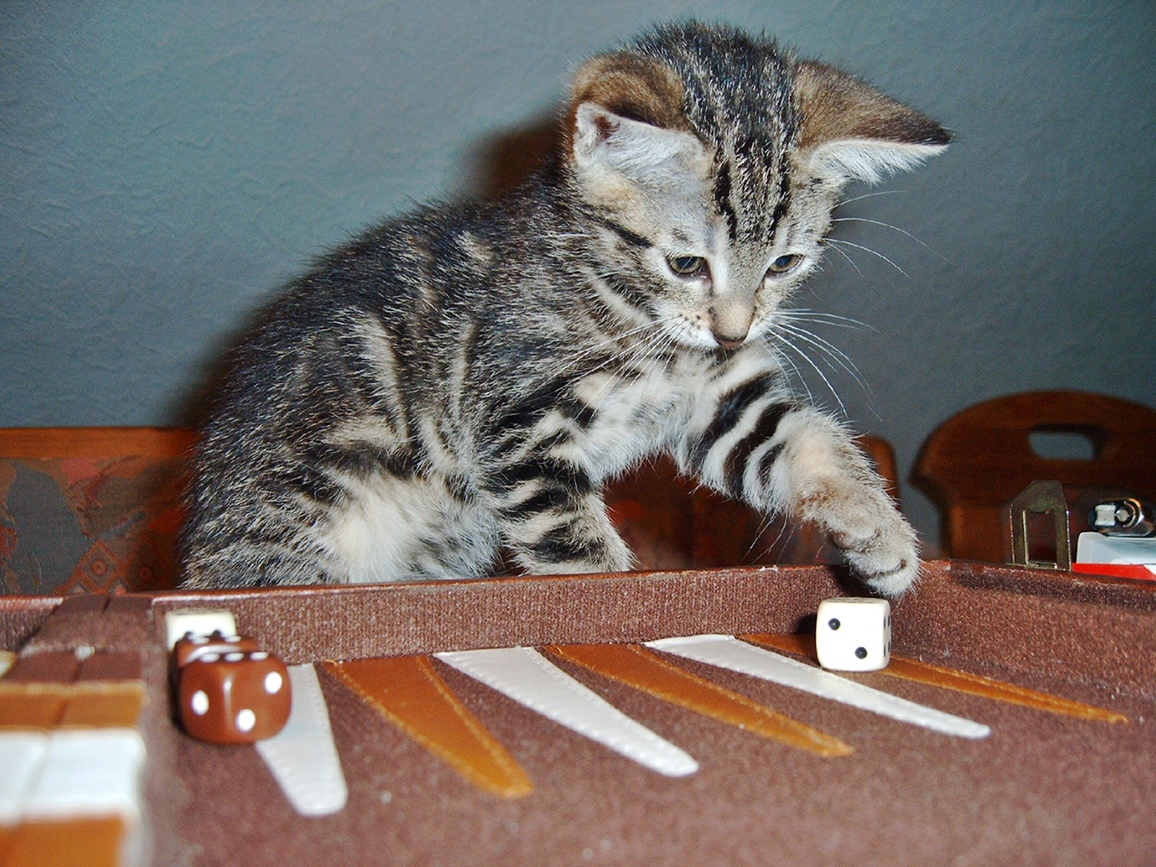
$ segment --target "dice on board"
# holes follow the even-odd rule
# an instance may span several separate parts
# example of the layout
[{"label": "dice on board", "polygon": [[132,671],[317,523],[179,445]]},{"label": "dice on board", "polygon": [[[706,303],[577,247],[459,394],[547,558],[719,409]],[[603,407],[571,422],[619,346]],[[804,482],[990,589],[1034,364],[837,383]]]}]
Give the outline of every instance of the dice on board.
[{"label": "dice on board", "polygon": [[819,604],[816,627],[816,645],[820,666],[829,669],[847,671],[873,671],[886,667],[890,661],[891,638],[890,603],[886,599],[851,597],[843,597],[825,600]]},{"label": "dice on board", "polygon": [[281,659],[263,651],[235,646],[222,652],[203,652],[189,660],[177,673],[177,703],[180,720],[187,733],[197,739],[220,744],[247,744],[271,737],[281,731],[288,719],[291,707],[291,687],[287,667]]}]

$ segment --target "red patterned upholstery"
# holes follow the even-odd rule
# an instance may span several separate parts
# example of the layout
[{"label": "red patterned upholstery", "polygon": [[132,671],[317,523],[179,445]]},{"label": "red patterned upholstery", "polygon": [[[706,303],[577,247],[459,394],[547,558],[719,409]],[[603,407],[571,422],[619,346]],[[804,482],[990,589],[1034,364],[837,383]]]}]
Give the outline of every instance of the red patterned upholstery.
[{"label": "red patterned upholstery", "polygon": [[165,589],[173,586],[188,453],[195,439],[190,431],[141,428],[0,429],[0,592],[15,594],[63,594]]}]

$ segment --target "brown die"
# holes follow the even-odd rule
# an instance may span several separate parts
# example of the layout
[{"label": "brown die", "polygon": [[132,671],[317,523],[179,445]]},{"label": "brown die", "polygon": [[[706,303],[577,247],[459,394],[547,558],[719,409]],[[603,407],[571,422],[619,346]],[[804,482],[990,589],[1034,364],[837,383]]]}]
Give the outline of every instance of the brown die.
[{"label": "brown die", "polygon": [[220,654],[214,652],[204,653],[185,664],[178,672],[178,714],[187,733],[200,740],[225,744],[243,744],[255,742],[276,735],[287,722],[291,705],[291,688],[287,668],[282,660],[265,652],[236,649]]}]

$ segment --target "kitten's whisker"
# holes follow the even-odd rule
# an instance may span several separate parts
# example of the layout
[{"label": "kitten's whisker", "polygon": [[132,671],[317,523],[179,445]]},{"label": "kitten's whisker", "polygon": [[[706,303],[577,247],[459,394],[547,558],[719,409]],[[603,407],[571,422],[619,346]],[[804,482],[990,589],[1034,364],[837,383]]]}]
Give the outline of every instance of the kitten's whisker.
[{"label": "kitten's whisker", "polygon": [[877,257],[893,267],[906,278],[911,279],[909,275],[904,270],[888,257],[877,251],[869,247],[841,239],[827,238],[828,242],[837,245],[842,245],[862,250]]},{"label": "kitten's whisker", "polygon": [[789,333],[805,338],[814,345],[819,346],[842,359],[849,364],[853,365],[852,360],[832,342],[821,336],[812,330],[804,327],[798,323],[807,322],[815,322],[815,324],[832,324],[838,327],[855,327],[850,325],[840,325],[813,320],[801,317],[783,317],[775,322],[775,327],[780,328]]},{"label": "kitten's whisker", "polygon": [[[848,329],[867,329],[877,333],[876,328],[868,323],[849,317],[801,308],[799,309],[784,309],[777,312],[781,319],[791,323],[804,322]],[[867,396],[871,413],[878,417],[870,384],[861,376],[855,363],[832,343],[821,338],[813,330],[805,329],[806,333],[815,339],[822,340],[831,352],[839,355],[846,363],[840,365],[851,374]]]},{"label": "kitten's whisker", "polygon": [[752,558],[752,553],[764,535],[771,527],[777,516],[773,513],[765,512],[760,514],[758,523],[750,543],[744,552],[744,557],[748,562],[761,557],[774,548],[783,531],[781,526],[776,537],[763,552]]},{"label": "kitten's whisker", "polygon": [[[833,343],[811,330],[796,324],[801,321],[816,321],[807,316],[795,316],[795,311],[782,311],[783,317],[775,323],[775,328],[785,334],[822,352],[828,359],[828,364],[832,370],[840,368],[849,374],[867,397],[872,414],[879,416],[874,408],[874,401],[871,387],[853,360]],[[817,324],[828,324],[846,328],[861,326],[868,327],[863,323],[844,317],[835,316],[839,321],[846,318],[847,322],[826,322],[827,314],[813,314],[819,318]],[[791,340],[783,340],[784,345],[789,346],[801,355],[805,355],[802,349]],[[808,363],[814,364],[808,355]]]},{"label": "kitten's whisker", "polygon": [[779,315],[787,319],[830,325],[834,327],[853,329],[865,329],[878,333],[877,329],[868,323],[851,317],[803,308],[788,308],[778,311]]},{"label": "kitten's whisker", "polygon": [[903,229],[892,224],[877,220],[859,217],[842,217],[832,219],[832,223],[849,222],[861,222],[888,228],[909,238],[948,263],[953,264],[951,260],[913,234]]},{"label": "kitten's whisker", "polygon": [[[784,519],[779,521],[779,529],[774,538],[769,541],[756,556],[756,560],[764,558],[777,548],[780,554],[786,553],[788,563],[792,560],[789,548],[798,531],[794,521]],[[762,536],[761,532],[751,544],[752,551]],[[767,524],[768,528],[775,516],[768,516]],[[782,562],[782,557],[776,557],[777,561]]]},{"label": "kitten's whisker", "polygon": [[815,400],[809,384],[791,357],[783,350],[776,345],[772,350],[781,369],[788,374],[788,377],[792,384],[792,389],[796,387],[792,383],[797,383],[806,394],[808,403],[815,404]]},{"label": "kitten's whisker", "polygon": [[[575,355],[570,357],[558,372],[562,374],[580,363],[590,356],[597,353],[607,346],[611,346],[625,339],[652,329],[661,328],[662,320],[646,323],[618,334],[607,335],[605,339],[593,345],[587,347]],[[601,369],[605,364],[610,363],[623,354],[624,351],[612,355],[596,369]]]},{"label": "kitten's whisker", "polygon": [[787,334],[817,349],[834,362],[832,367],[837,366],[851,375],[860,386],[867,387],[857,367],[850,358],[833,344],[821,337],[804,329],[783,323],[777,325]]},{"label": "kitten's whisker", "polygon": [[836,209],[850,203],[874,197],[886,195],[899,194],[908,192],[904,190],[883,190],[870,192],[841,201],[836,205]]},{"label": "kitten's whisker", "polygon": [[[873,403],[872,392],[869,384],[855,366],[851,363],[839,358],[837,354],[828,348],[811,342],[804,337],[800,336],[795,339],[812,345],[825,356],[825,365],[829,371],[836,372],[841,370],[851,377],[854,382],[863,392],[867,397],[869,403]],[[800,348],[795,348],[798,353],[823,379],[825,385],[829,389],[842,410],[846,413],[846,408],[835,389],[833,384],[819,370],[818,363],[811,355],[805,352]]]},{"label": "kitten's whisker", "polygon": [[[672,343],[662,326],[667,322],[673,321],[678,317],[672,316],[665,319],[649,322],[615,335],[610,335],[604,340],[580,352],[559,369],[558,374],[565,373],[580,365],[587,359],[601,351],[605,347],[621,343],[624,339],[629,341],[627,346],[620,347],[619,351],[612,353],[587,369],[582,371],[582,375],[590,375],[601,371],[618,363],[628,362],[632,355],[638,362],[653,358],[656,365],[661,361],[660,353],[666,343]],[[603,386],[602,393],[596,397],[600,403],[614,383],[609,379]],[[628,340],[642,334],[641,342]]]},{"label": "kitten's whisker", "polygon": [[[639,373],[645,375],[644,368],[652,368],[655,363],[654,359],[656,347],[661,347],[663,335],[660,329],[653,333],[645,335],[640,342],[625,348],[618,354],[610,358],[602,365],[591,372],[597,372],[611,363],[618,362],[624,366],[628,366]],[[616,384],[620,384],[616,377],[608,377],[601,387],[598,397],[599,403],[608,396]]]},{"label": "kitten's whisker", "polygon": [[584,232],[546,232],[540,237],[550,240],[592,240],[596,237],[592,234]]},{"label": "kitten's whisker", "polygon": [[[795,338],[803,343],[811,345],[825,356],[824,363],[829,371],[835,372],[841,369],[853,378],[856,384],[865,391],[870,390],[859,372],[852,366],[842,361],[827,348],[813,342],[800,335]],[[819,373],[818,362],[808,353],[804,352],[802,348],[796,347],[798,354],[813,368]],[[824,376],[824,382],[834,395],[835,391],[833,385]],[[839,400],[836,393],[836,400]],[[842,401],[839,402],[842,407]]]},{"label": "kitten's whisker", "polygon": [[856,263],[846,252],[833,244],[833,239],[827,237],[826,242],[833,251],[839,253],[856,271],[863,278],[863,273]]},{"label": "kitten's whisker", "polygon": [[646,385],[645,395],[649,397],[658,386],[661,378],[661,374],[666,368],[667,359],[662,352],[670,342],[664,333],[660,333],[651,340],[643,357],[646,361],[647,368],[645,373]]},{"label": "kitten's whisker", "polygon": [[[846,407],[833,385],[826,375],[814,360],[807,353],[796,347],[796,351],[801,359],[818,375],[837,403],[841,413],[845,418],[847,414]],[[808,389],[809,398],[810,393]]]}]

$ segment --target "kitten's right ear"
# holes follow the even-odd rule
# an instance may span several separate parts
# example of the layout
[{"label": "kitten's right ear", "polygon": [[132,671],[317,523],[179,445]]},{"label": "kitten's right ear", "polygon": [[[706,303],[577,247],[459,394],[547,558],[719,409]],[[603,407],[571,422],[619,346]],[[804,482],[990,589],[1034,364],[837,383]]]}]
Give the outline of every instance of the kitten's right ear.
[{"label": "kitten's right ear", "polygon": [[574,107],[571,137],[571,153],[578,173],[598,174],[608,171],[637,182],[661,183],[665,180],[675,180],[687,174],[701,173],[709,162],[701,142],[691,133],[664,129],[618,115],[595,103],[585,102]]},{"label": "kitten's right ear", "polygon": [[584,64],[575,77],[570,105],[567,142],[568,155],[580,175],[597,178],[608,172],[636,181],[660,181],[663,177],[697,169],[705,158],[705,148],[692,132],[683,112],[683,93],[681,84],[670,69],[652,60],[632,53],[624,52],[596,57]]},{"label": "kitten's right ear", "polygon": [[795,68],[794,94],[800,111],[801,132],[798,146],[800,154],[813,171],[838,183],[859,180],[875,183],[893,172],[912,169],[928,157],[941,152],[951,140],[951,135],[939,124],[837,69],[819,63],[801,62]]},{"label": "kitten's right ear", "polygon": [[584,103],[595,103],[616,115],[665,129],[689,131],[691,127],[685,117],[683,106],[684,88],[672,69],[654,60],[631,52],[620,52],[596,56],[583,64],[575,76],[571,90],[571,121],[576,107]]}]

